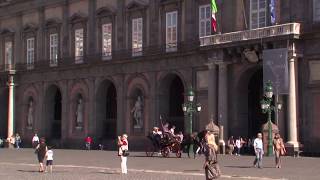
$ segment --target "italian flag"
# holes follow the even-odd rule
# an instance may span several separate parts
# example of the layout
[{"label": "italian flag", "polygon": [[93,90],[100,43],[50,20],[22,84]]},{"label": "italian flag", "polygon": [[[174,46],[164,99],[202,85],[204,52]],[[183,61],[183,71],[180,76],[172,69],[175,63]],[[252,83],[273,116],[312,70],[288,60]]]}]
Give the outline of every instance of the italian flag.
[{"label": "italian flag", "polygon": [[216,2],[215,0],[211,0],[211,8],[212,16],[211,23],[213,32],[216,32],[217,30],[217,24],[216,15],[215,15],[217,12],[217,7]]}]

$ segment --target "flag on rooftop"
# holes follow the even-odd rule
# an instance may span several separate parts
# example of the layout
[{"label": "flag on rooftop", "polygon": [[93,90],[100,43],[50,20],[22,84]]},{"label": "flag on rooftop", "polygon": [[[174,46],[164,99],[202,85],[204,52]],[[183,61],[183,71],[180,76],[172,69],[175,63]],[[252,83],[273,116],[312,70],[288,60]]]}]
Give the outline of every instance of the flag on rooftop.
[{"label": "flag on rooftop", "polygon": [[216,2],[215,0],[211,0],[211,8],[212,16],[211,23],[213,32],[216,32],[217,30],[217,23],[216,14],[218,10],[217,7]]}]

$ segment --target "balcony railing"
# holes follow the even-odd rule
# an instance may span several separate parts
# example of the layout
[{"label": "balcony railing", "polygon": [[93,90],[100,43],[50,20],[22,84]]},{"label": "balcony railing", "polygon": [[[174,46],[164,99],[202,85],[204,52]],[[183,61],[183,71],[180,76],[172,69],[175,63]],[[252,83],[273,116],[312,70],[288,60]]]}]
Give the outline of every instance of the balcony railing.
[{"label": "balcony railing", "polygon": [[234,32],[229,33],[212,35],[203,37],[200,38],[200,46],[208,46],[213,45],[224,44],[232,42],[251,40],[259,39],[264,38],[280,36],[287,35],[299,35],[300,33],[300,24],[298,23],[287,23],[289,24],[284,24],[272,26],[261,28],[249,30]]}]

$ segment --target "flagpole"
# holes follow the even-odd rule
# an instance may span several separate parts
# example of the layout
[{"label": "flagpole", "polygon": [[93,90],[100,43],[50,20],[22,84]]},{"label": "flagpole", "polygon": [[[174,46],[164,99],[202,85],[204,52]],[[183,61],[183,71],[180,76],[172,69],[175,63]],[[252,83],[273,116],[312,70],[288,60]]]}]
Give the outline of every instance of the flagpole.
[{"label": "flagpole", "polygon": [[242,4],[242,9],[244,20],[246,30],[247,28],[248,30],[248,26],[247,22],[245,9],[244,2],[245,1],[241,0]]}]

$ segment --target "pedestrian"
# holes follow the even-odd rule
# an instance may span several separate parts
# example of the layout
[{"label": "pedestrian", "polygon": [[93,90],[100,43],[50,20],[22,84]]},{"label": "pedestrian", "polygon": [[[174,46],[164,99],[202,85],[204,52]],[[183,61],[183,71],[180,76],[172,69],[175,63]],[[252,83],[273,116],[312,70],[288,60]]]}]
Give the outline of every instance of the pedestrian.
[{"label": "pedestrian", "polygon": [[262,158],[264,153],[263,150],[262,133],[258,133],[257,136],[257,137],[254,141],[254,145],[253,143],[255,154],[255,159],[253,165],[254,163],[254,167],[262,168]]},{"label": "pedestrian", "polygon": [[220,177],[221,176],[221,172],[219,167],[218,164],[217,154],[218,148],[217,143],[216,145],[214,134],[210,132],[207,132],[206,137],[205,135],[206,142],[204,146],[204,149],[205,161],[204,165],[206,180],[216,179]]},{"label": "pedestrian", "polygon": [[85,142],[86,150],[91,150],[92,138],[89,136],[88,135],[85,139]]},{"label": "pedestrian", "polygon": [[12,135],[8,137],[7,140],[8,144],[8,148],[11,148],[9,149],[14,148],[15,142],[15,137],[16,136]]},{"label": "pedestrian", "polygon": [[39,138],[37,134],[38,133],[35,133],[32,139],[32,147],[35,148],[38,146],[39,142]]},{"label": "pedestrian", "polygon": [[227,145],[228,145],[229,155],[232,155],[234,150],[235,144],[233,137],[232,135],[228,140]]},{"label": "pedestrian", "polygon": [[276,133],[273,141],[273,145],[275,154],[275,160],[276,168],[281,168],[281,156],[285,155],[286,151],[283,140],[280,135],[279,133]]},{"label": "pedestrian", "polygon": [[45,140],[45,138],[41,138],[40,141],[40,142],[37,146],[35,152],[37,155],[38,160],[39,164],[39,172],[44,172],[44,169],[43,162],[46,155],[47,149],[48,151],[47,146]]},{"label": "pedestrian", "polygon": [[3,139],[4,138],[0,137],[0,148],[2,148],[4,143]]},{"label": "pedestrian", "polygon": [[20,147],[21,142],[21,138],[19,134],[17,133],[15,137],[15,141],[16,149],[19,149]]},{"label": "pedestrian", "polygon": [[45,172],[48,172],[48,168],[50,173],[52,173],[53,159],[53,151],[51,147],[48,147],[48,151],[46,153],[46,160],[47,158]]},{"label": "pedestrian", "polygon": [[236,149],[236,153],[234,153],[238,156],[240,156],[241,148],[242,144],[241,146],[241,137],[240,136],[236,139],[235,143]]},{"label": "pedestrian", "polygon": [[118,152],[118,156],[120,156],[121,160],[121,173],[123,174],[127,174],[127,156],[129,155],[128,152],[128,141],[127,137],[128,138],[127,134],[123,134],[122,136],[118,136],[118,144],[119,148]]}]

